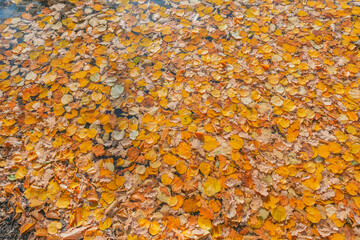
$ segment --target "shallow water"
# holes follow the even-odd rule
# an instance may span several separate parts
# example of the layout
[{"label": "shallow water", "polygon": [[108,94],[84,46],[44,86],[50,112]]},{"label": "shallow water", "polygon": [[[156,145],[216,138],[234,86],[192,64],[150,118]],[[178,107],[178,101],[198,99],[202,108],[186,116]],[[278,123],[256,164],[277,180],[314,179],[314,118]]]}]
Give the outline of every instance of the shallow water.
[{"label": "shallow water", "polygon": [[[9,18],[20,17],[21,15],[22,14],[27,12],[33,15],[41,11],[42,6],[36,1],[33,1],[29,0],[23,1],[18,4],[15,4],[6,0],[0,0],[0,23]],[[35,6],[30,9],[28,10],[25,8],[30,5],[28,4],[32,4]]]},{"label": "shallow water", "polygon": [[[29,224],[28,232],[32,235],[28,239],[50,235],[64,239],[81,239],[81,234],[87,239],[101,235],[106,239],[189,239],[240,239],[299,238],[354,239],[359,229],[351,229],[348,223],[360,223],[358,216],[360,207],[359,131],[360,93],[360,18],[360,9],[338,1],[333,1],[227,0],[102,0],[78,2],[74,11],[65,11],[58,5],[47,9],[40,6],[30,7],[31,1],[8,5],[1,0],[0,47],[0,191],[6,184],[8,193],[15,191],[18,209]],[[34,207],[40,218],[29,218]],[[42,14],[29,16],[31,9]],[[95,227],[87,230],[88,223]],[[31,229],[33,220],[37,225]]]},{"label": "shallow water", "polygon": [[[18,4],[14,4],[14,3],[7,0],[0,0],[0,23],[9,18],[20,17],[21,15],[22,14],[27,12],[33,15],[34,15],[40,12],[43,7],[43,6],[36,1],[30,0],[26,0],[22,1]],[[162,7],[164,7],[168,6],[164,0],[151,0],[151,2],[153,2],[157,4]],[[112,7],[116,8],[119,4],[114,4],[109,1],[109,5],[111,9]],[[29,4],[33,4],[34,6],[29,10],[26,9]]]}]

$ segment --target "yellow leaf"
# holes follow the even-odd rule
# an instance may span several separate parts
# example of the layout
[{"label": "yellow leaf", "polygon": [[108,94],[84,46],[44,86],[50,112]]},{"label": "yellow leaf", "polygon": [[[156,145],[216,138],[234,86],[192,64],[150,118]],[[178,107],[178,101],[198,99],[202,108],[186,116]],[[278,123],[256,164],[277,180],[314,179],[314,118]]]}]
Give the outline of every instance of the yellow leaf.
[{"label": "yellow leaf", "polygon": [[341,131],[335,131],[334,133],[337,138],[339,141],[340,142],[344,142],[348,139],[347,134],[346,134]]},{"label": "yellow leaf", "polygon": [[359,70],[355,64],[349,64],[345,67],[352,73],[358,73],[359,71]]},{"label": "yellow leaf", "polygon": [[220,181],[214,178],[210,177],[209,177],[204,184],[204,191],[207,196],[211,197],[215,195],[217,193],[221,191],[221,185]]},{"label": "yellow leaf", "polygon": [[285,220],[287,215],[286,212],[285,208],[281,206],[277,206],[279,207],[274,208],[271,212],[272,217],[277,221],[280,222]]},{"label": "yellow leaf", "polygon": [[151,46],[152,42],[153,41],[149,38],[144,38],[140,40],[139,45],[146,47],[147,47]]},{"label": "yellow leaf", "polygon": [[210,230],[212,225],[211,220],[208,218],[203,217],[199,217],[198,220],[198,224],[200,227],[201,228],[205,230]]},{"label": "yellow leaf", "polygon": [[230,140],[230,145],[232,148],[237,150],[242,148],[244,144],[244,140],[237,135],[231,135]]},{"label": "yellow leaf", "polygon": [[10,0],[17,5],[18,4],[23,1],[21,0]]},{"label": "yellow leaf", "polygon": [[358,197],[353,197],[353,199],[358,208],[360,208],[360,196],[356,196]]},{"label": "yellow leaf", "polygon": [[0,80],[5,80],[9,75],[9,73],[5,72],[1,72],[0,75]]},{"label": "yellow leaf", "polygon": [[178,199],[175,195],[174,197],[169,197],[167,201],[168,205],[172,207],[173,207],[178,203]]},{"label": "yellow leaf", "polygon": [[56,234],[58,231],[59,230],[62,228],[62,225],[60,221],[54,221],[50,223],[47,226],[47,230],[49,234]]},{"label": "yellow leaf", "polygon": [[152,236],[153,234],[153,236],[158,234],[160,230],[159,223],[155,221],[152,221],[149,228],[149,232]]},{"label": "yellow leaf", "polygon": [[189,125],[192,121],[192,117],[189,115],[180,115],[181,123],[184,125]]},{"label": "yellow leaf", "polygon": [[327,159],[330,153],[329,148],[327,145],[320,145],[318,149],[318,152],[319,156],[320,156],[326,159],[326,157]]},{"label": "yellow leaf", "polygon": [[280,201],[279,200],[278,198],[271,195],[267,197],[264,200],[263,204],[264,208],[265,208],[269,210],[275,208],[276,204]]},{"label": "yellow leaf", "polygon": [[57,73],[55,72],[51,72],[42,77],[42,81],[47,85],[49,85],[53,83],[56,79],[57,77]]},{"label": "yellow leaf", "polygon": [[290,121],[287,119],[280,117],[282,118],[278,118],[276,121],[277,124],[282,128],[288,128],[290,125]]},{"label": "yellow leaf", "polygon": [[251,228],[256,229],[261,228],[261,227],[263,223],[263,218],[261,217],[256,216],[258,215],[252,215],[248,220],[247,222],[248,224]]},{"label": "yellow leaf", "polygon": [[287,112],[288,112],[292,111],[296,109],[296,106],[294,102],[288,99],[285,99],[283,102],[282,109]]},{"label": "yellow leaf", "polygon": [[340,144],[335,142],[330,142],[328,145],[328,150],[333,153],[340,153],[342,150],[342,148]]},{"label": "yellow leaf", "polygon": [[20,234],[22,234],[32,227],[35,223],[29,223],[22,225],[19,230],[20,230]]},{"label": "yellow leaf", "polygon": [[65,18],[67,19],[63,19],[62,22],[65,26],[67,26],[71,24],[72,23],[73,23],[72,19],[70,18]]},{"label": "yellow leaf", "polygon": [[205,176],[208,176],[211,170],[211,168],[209,164],[204,162],[201,162],[199,166],[199,169],[201,173]]},{"label": "yellow leaf", "polygon": [[106,217],[105,221],[99,223],[99,229],[103,231],[106,229],[108,229],[111,225],[112,223],[111,218],[107,217]]},{"label": "yellow leaf", "polygon": [[102,199],[108,204],[111,204],[115,199],[115,197],[113,193],[109,192],[103,192],[101,195]]},{"label": "yellow leaf", "polygon": [[283,43],[283,47],[282,45],[284,51],[291,53],[295,53],[296,51],[296,46],[290,45],[286,43],[284,45]]},{"label": "yellow leaf", "polygon": [[318,209],[314,207],[308,207],[306,208],[307,216],[308,220],[313,223],[317,223],[322,219],[320,211]]},{"label": "yellow leaf", "polygon": [[17,179],[21,179],[25,177],[27,173],[27,171],[26,167],[22,166],[17,170],[17,171],[15,175],[15,176]]},{"label": "yellow leaf", "polygon": [[339,228],[343,227],[343,226],[345,223],[345,221],[342,221],[337,218],[335,213],[330,216],[332,217],[330,217],[333,222],[334,224],[335,222],[335,225]]},{"label": "yellow leaf", "polygon": [[25,115],[24,123],[26,124],[30,124],[28,125],[36,123],[37,121],[35,117],[35,116],[28,114],[29,115]]},{"label": "yellow leaf", "polygon": [[328,239],[333,240],[345,240],[346,239],[343,233],[335,233]]},{"label": "yellow leaf", "polygon": [[65,110],[61,104],[57,104],[53,107],[53,111],[55,116],[59,116],[63,114],[65,111]]},{"label": "yellow leaf", "polygon": [[166,173],[161,176],[161,180],[164,185],[170,185],[173,180],[173,178],[172,178],[167,174]]},{"label": "yellow leaf", "polygon": [[303,17],[308,15],[309,14],[302,10],[300,12],[299,10],[297,14],[299,15],[297,16]]},{"label": "yellow leaf", "polygon": [[357,185],[352,182],[351,182],[347,184],[346,187],[345,186],[347,192],[352,196],[353,196],[357,195],[358,189]]},{"label": "yellow leaf", "polygon": [[211,136],[207,136],[209,135],[205,136],[204,137],[204,144],[203,146],[204,150],[209,151],[213,151],[219,144],[215,138]]},{"label": "yellow leaf", "polygon": [[56,205],[59,208],[67,208],[69,205],[71,201],[71,198],[67,196],[63,196],[57,200]]},{"label": "yellow leaf", "polygon": [[65,48],[70,42],[67,40],[62,40],[61,42],[60,40],[59,47],[61,48]]},{"label": "yellow leaf", "polygon": [[92,150],[92,143],[89,139],[88,141],[83,141],[85,142],[81,143],[80,148],[80,152],[82,153],[86,153]]},{"label": "yellow leaf", "polygon": [[222,21],[224,19],[221,15],[217,14],[214,15],[214,20],[218,22]]},{"label": "yellow leaf", "polygon": [[114,39],[115,35],[116,34],[110,33],[108,33],[103,36],[103,41],[108,42]]},{"label": "yellow leaf", "polygon": [[172,166],[176,164],[177,162],[177,157],[169,153],[169,154],[164,155],[163,159],[165,163],[169,165],[170,166]]},{"label": "yellow leaf", "polygon": [[205,132],[206,131],[210,133],[214,132],[215,130],[212,124],[210,123],[208,123],[204,125]]},{"label": "yellow leaf", "polygon": [[192,155],[190,146],[185,142],[182,142],[178,145],[177,149],[177,153],[180,157],[184,159],[188,159],[191,158]]},{"label": "yellow leaf", "polygon": [[187,172],[187,167],[183,161],[181,161],[176,165],[176,169],[179,174],[183,174]]},{"label": "yellow leaf", "polygon": [[35,50],[31,52],[30,51],[29,56],[30,60],[33,60],[40,56],[42,52],[41,50]]}]

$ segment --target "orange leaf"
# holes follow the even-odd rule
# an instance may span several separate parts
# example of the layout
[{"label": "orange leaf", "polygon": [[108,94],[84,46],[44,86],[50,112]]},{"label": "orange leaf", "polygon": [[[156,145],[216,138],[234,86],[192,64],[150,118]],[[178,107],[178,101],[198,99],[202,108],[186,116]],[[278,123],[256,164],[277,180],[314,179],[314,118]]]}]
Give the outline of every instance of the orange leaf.
[{"label": "orange leaf", "polygon": [[29,223],[22,225],[19,230],[20,230],[20,236],[22,234],[31,228],[35,223]]}]

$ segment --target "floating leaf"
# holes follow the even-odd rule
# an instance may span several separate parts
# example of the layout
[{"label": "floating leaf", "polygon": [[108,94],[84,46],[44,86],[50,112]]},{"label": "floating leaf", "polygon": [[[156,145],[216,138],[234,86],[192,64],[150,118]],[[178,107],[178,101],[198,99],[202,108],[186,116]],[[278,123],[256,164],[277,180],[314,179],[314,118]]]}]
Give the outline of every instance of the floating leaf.
[{"label": "floating leaf", "polygon": [[111,92],[110,93],[112,97],[116,99],[117,97],[118,99],[123,92],[124,90],[124,87],[121,85],[115,85],[111,88]]},{"label": "floating leaf", "polygon": [[103,36],[103,41],[108,42],[113,40],[115,36],[116,35],[112,33],[108,33]]}]

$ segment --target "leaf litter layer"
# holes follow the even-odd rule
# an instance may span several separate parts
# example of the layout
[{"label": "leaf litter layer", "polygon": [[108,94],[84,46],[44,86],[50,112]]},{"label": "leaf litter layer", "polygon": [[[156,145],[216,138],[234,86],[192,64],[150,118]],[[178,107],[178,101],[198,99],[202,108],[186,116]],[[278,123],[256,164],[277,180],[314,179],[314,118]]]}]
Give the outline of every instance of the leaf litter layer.
[{"label": "leaf litter layer", "polygon": [[63,4],[54,5],[35,17],[25,13],[20,17],[9,18],[0,25],[0,150],[1,192],[14,206],[20,234],[26,234],[29,239],[316,239],[358,239],[360,234],[359,107],[360,100],[359,59],[360,8],[356,2],[342,1],[196,1],[151,2],[122,0],[116,2],[72,1],[76,6],[71,12],[62,12]]}]

